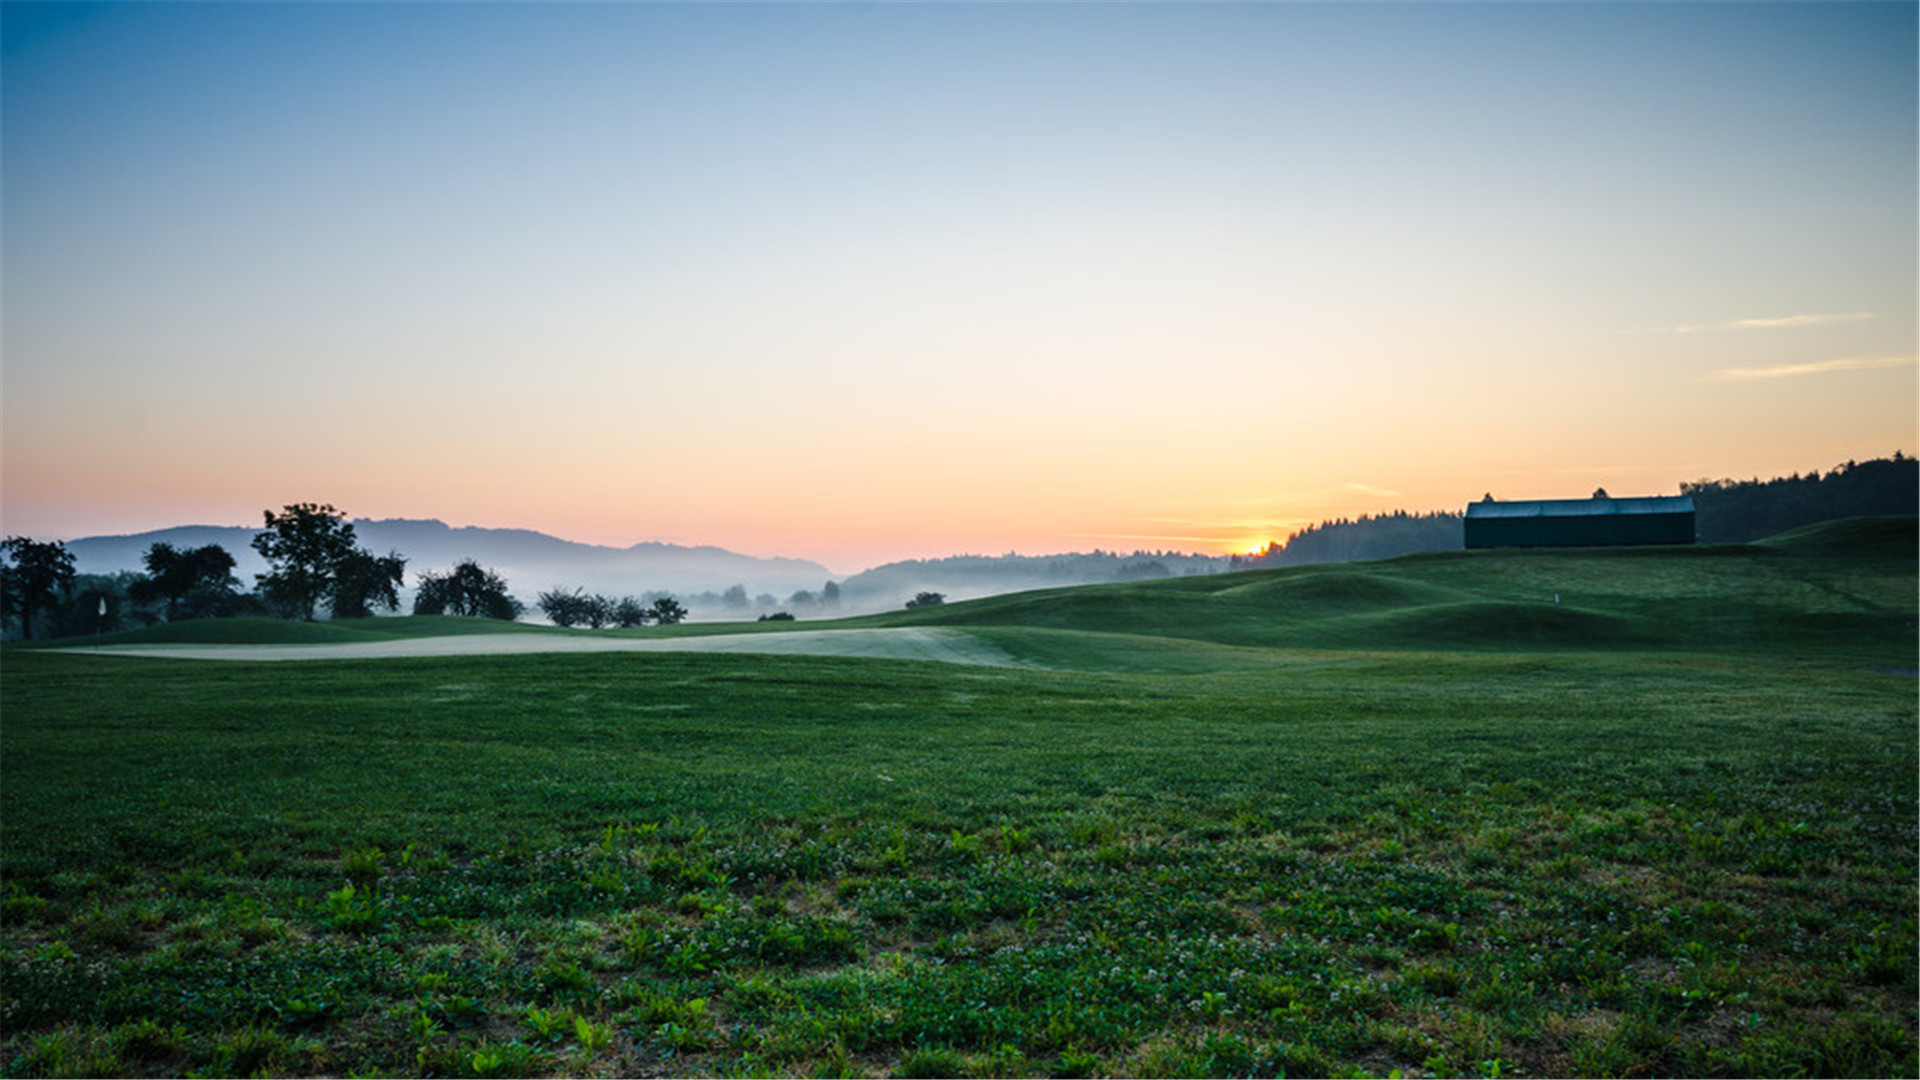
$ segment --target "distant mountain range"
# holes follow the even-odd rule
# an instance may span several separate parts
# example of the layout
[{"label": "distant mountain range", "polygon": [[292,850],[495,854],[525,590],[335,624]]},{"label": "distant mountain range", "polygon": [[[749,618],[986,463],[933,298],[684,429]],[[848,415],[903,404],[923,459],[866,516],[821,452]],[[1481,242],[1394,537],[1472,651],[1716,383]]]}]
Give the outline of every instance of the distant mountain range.
[{"label": "distant mountain range", "polygon": [[[822,564],[794,558],[748,556],[715,547],[646,542],[623,548],[578,543],[531,530],[451,526],[434,519],[353,519],[357,544],[378,555],[396,551],[407,559],[408,586],[424,571],[443,571],[468,558],[504,577],[511,592],[530,606],[542,591],[573,588],[613,596],[668,592],[691,602],[697,615],[740,617],[742,608],[724,606],[721,594],[739,585],[751,600],[747,612],[789,609],[805,615],[848,614],[893,608],[922,591],[937,591],[954,600],[1026,589],[1218,572],[1231,567],[1228,558],[1171,552],[1069,553],[1041,556],[963,556],[889,563],[836,581],[843,603],[821,607],[820,595],[833,576]],[[66,542],[79,573],[105,575],[143,569],[145,555],[156,542],[183,549],[217,544],[233,555],[242,589],[249,589],[268,566],[250,545],[260,530],[236,526],[182,526],[123,536],[96,536]],[[410,603],[411,589],[402,589],[403,601]]]},{"label": "distant mountain range", "polygon": [[[833,575],[825,566],[803,559],[753,557],[710,546],[689,547],[652,541],[619,548],[573,542],[530,530],[450,526],[438,520],[358,519],[352,522],[359,546],[381,556],[393,550],[406,557],[409,583],[422,571],[443,571],[469,558],[503,576],[512,592],[530,603],[542,590],[577,587],[614,596],[665,590],[680,595],[722,591],[739,584],[749,592],[785,596],[799,590],[819,590]],[[184,526],[125,536],[92,537],[66,542],[80,574],[106,574],[143,568],[143,559],[153,544],[163,542],[182,549],[217,543],[234,556],[242,587],[250,588],[267,566],[250,544],[260,530],[246,527]]]}]

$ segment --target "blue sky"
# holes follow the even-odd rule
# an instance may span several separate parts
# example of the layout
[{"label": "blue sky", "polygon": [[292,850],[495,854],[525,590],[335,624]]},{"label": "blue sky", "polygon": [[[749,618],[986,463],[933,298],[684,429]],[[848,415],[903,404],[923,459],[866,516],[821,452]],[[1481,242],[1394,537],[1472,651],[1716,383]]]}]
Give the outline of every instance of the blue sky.
[{"label": "blue sky", "polygon": [[71,535],[198,521],[252,522],[261,507],[317,498],[362,514],[523,526],[609,543],[668,538],[852,564],[899,555],[1140,545],[1227,550],[1338,513],[1453,507],[1488,490],[1512,497],[1669,489],[1682,478],[1795,471],[1915,447],[1915,6],[1911,4],[6,4],[3,46],[4,512],[8,532]]}]

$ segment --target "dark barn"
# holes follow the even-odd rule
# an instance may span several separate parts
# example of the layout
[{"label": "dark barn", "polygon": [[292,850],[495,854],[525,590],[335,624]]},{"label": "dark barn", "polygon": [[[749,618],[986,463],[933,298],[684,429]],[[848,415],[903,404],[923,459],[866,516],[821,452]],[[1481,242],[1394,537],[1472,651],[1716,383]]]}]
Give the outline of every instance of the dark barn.
[{"label": "dark barn", "polygon": [[1690,544],[1695,542],[1695,508],[1689,496],[1610,498],[1601,490],[1593,498],[1568,500],[1500,501],[1490,498],[1468,505],[1464,521],[1465,548],[1484,548]]}]

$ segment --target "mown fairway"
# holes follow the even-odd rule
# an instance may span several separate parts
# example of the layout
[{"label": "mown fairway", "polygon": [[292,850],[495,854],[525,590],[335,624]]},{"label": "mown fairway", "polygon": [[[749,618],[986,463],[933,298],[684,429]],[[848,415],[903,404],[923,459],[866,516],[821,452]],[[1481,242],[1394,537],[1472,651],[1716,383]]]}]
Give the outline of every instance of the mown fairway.
[{"label": "mown fairway", "polygon": [[1033,668],[726,654],[555,655],[245,664],[59,655],[10,648],[0,669],[4,896],[0,903],[0,1062],[10,1074],[791,1075],[1913,1075],[1916,1070],[1916,524],[1906,520],[1845,523],[1746,548],[1452,555],[1004,597],[847,623],[961,627]]}]

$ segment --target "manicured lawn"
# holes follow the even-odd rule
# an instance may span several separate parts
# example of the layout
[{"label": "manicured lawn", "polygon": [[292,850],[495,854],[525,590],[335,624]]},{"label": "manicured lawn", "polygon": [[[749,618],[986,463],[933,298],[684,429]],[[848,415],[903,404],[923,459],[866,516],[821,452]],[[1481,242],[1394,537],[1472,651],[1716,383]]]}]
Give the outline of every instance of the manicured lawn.
[{"label": "manicured lawn", "polygon": [[[1860,545],[1824,551],[1819,539],[1769,550],[1420,559],[1002,598],[896,619],[967,627],[1044,670],[848,659],[662,653],[230,665],[8,651],[0,665],[0,1063],[10,1075],[208,1074],[1349,1075],[1913,1075],[1916,1070],[1916,709],[1913,558]],[[1571,630],[1529,597],[1551,578],[1580,617]],[[1746,587],[1691,623],[1673,614],[1731,579]],[[1798,606],[1800,626],[1754,614]],[[1369,621],[1385,644],[1354,644]]]}]

